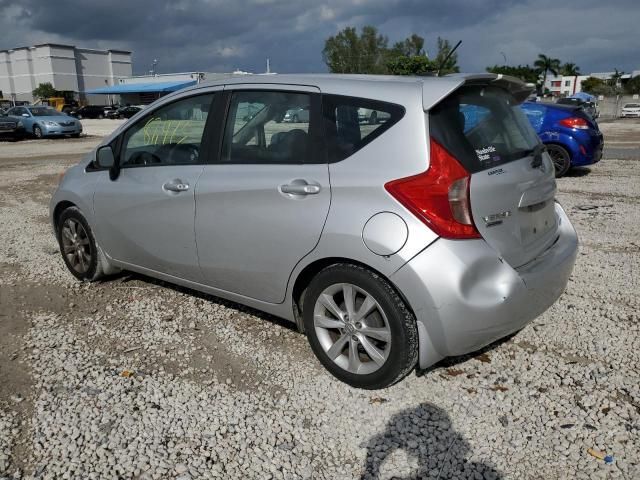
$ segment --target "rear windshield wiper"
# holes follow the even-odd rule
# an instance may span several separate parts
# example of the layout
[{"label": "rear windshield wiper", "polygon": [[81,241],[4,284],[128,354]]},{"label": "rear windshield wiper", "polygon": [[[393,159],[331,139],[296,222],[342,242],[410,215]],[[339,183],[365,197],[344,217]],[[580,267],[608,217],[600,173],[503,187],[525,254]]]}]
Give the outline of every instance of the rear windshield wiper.
[{"label": "rear windshield wiper", "polygon": [[543,143],[538,143],[534,148],[526,150],[523,152],[525,156],[534,156],[531,166],[534,168],[539,168],[542,163],[542,152],[546,151],[546,147]]}]

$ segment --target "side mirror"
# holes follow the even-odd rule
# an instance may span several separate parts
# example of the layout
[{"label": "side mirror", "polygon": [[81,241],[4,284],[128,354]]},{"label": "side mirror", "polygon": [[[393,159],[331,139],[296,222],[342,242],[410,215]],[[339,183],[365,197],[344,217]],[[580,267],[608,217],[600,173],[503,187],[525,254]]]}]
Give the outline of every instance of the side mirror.
[{"label": "side mirror", "polygon": [[99,148],[96,154],[96,163],[99,168],[109,168],[109,176],[111,181],[115,181],[118,177],[120,172],[120,167],[118,163],[115,158],[113,150],[111,146],[107,145]]},{"label": "side mirror", "polygon": [[96,157],[96,163],[99,168],[112,168],[115,164],[115,159],[113,151],[110,145],[101,147],[97,152]]}]

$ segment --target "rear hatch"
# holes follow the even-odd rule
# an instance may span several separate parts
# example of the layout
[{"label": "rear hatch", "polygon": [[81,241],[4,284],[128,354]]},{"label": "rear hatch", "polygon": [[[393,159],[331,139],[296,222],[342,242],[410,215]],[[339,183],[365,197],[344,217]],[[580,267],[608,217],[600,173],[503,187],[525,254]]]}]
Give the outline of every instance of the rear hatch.
[{"label": "rear hatch", "polygon": [[463,85],[429,111],[430,136],[451,154],[470,173],[469,200],[473,221],[480,234],[499,254],[505,261],[515,268],[528,263],[553,244],[557,238],[558,221],[554,205],[556,186],[553,166],[547,154],[542,152],[542,146],[534,130],[518,105],[527,95],[512,95],[509,82],[486,80]]}]

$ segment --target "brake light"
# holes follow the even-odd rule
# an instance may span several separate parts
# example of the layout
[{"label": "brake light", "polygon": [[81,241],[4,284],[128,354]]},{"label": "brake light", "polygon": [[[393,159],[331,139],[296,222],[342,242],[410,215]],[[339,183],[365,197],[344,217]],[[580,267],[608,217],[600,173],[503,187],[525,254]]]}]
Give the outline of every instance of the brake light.
[{"label": "brake light", "polygon": [[479,238],[480,235],[472,220],[469,195],[470,175],[458,161],[435,140],[430,139],[430,155],[431,161],[428,169],[421,174],[392,181],[385,184],[385,189],[406,208],[427,225],[438,235],[450,239],[460,239]]},{"label": "brake light", "polygon": [[569,128],[580,129],[585,130],[590,128],[588,122],[584,118],[578,117],[571,117],[560,120],[559,123],[561,125]]}]

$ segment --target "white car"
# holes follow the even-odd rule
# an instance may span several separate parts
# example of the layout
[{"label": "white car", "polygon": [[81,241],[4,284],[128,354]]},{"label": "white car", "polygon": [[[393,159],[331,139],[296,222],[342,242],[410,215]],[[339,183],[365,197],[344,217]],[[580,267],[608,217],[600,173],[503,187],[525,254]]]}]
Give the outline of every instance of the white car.
[{"label": "white car", "polygon": [[633,117],[640,118],[640,103],[628,103],[630,104],[625,104],[621,111],[621,117],[624,118],[629,118]]}]

